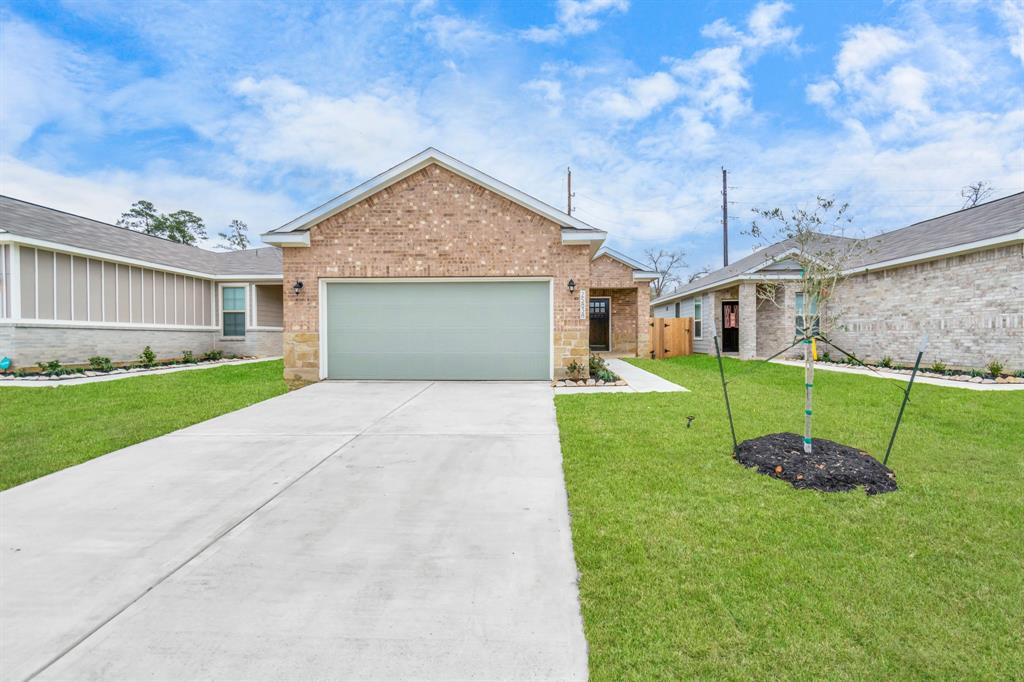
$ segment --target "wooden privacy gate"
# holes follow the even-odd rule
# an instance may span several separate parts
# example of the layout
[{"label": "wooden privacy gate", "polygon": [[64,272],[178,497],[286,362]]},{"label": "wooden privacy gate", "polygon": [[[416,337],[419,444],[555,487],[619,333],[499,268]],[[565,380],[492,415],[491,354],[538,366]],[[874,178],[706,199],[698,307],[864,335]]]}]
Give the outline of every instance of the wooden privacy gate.
[{"label": "wooden privacy gate", "polygon": [[660,359],[684,355],[689,355],[693,353],[693,318],[685,317],[681,318],[648,318],[651,329],[649,355],[653,359]]}]

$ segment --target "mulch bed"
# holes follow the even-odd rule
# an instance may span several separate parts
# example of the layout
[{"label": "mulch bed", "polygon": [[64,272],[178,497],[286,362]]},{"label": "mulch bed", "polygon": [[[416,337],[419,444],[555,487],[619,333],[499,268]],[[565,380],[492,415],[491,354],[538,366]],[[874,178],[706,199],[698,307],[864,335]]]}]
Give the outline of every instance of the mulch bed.
[{"label": "mulch bed", "polygon": [[814,438],[812,442],[812,454],[806,455],[803,451],[803,440],[801,436],[791,433],[776,433],[745,441],[738,445],[735,458],[746,467],[756,468],[759,473],[790,482],[795,488],[810,488],[826,492],[848,491],[863,485],[868,495],[897,491],[894,473],[866,452],[830,440]]}]

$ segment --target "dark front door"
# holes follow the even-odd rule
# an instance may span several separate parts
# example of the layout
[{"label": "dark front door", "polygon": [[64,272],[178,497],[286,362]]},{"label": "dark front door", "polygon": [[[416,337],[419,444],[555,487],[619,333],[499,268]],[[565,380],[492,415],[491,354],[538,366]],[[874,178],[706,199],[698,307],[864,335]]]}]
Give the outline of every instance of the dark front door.
[{"label": "dark front door", "polygon": [[591,298],[589,306],[590,325],[589,330],[589,346],[592,351],[610,351],[610,336],[609,332],[610,322],[610,300],[606,298]]},{"label": "dark front door", "polygon": [[722,352],[739,352],[739,309],[738,302],[722,302]]}]

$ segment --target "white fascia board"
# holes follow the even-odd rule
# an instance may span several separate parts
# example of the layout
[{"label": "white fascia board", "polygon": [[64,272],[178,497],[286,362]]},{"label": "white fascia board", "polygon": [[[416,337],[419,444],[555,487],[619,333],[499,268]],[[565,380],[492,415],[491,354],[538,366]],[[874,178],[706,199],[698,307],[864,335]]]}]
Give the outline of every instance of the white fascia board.
[{"label": "white fascia board", "polygon": [[521,205],[565,227],[570,227],[580,230],[593,230],[591,226],[573,217],[434,148],[429,148],[407,160],[327,202],[319,207],[262,236],[265,242],[274,244],[273,235],[307,230],[314,225],[398,181],[420,170],[433,163],[488,189],[505,198]]},{"label": "white fascia board", "polygon": [[301,232],[272,232],[261,234],[260,237],[264,243],[279,247],[310,247],[310,239],[308,230]]},{"label": "white fascia board", "polygon": [[271,283],[275,283],[283,281],[283,274],[253,274],[251,275],[219,275],[214,278],[219,282],[246,282],[259,283],[267,280]]},{"label": "white fascia board", "polygon": [[645,280],[650,281],[658,279],[661,273],[649,271],[634,271],[633,276],[634,281],[640,281]]},{"label": "white fascia board", "polygon": [[569,228],[571,229],[562,229],[561,234],[561,244],[582,244],[586,243],[595,244],[601,244],[607,236],[607,232],[596,230],[589,230],[583,231]]},{"label": "white fascia board", "polygon": [[686,291],[686,292],[670,294],[651,301],[651,305],[660,304],[677,300],[681,300],[693,297],[711,290],[716,290],[741,281],[753,281],[757,282],[768,281],[799,281],[801,277],[792,275],[774,275],[768,274],[760,275],[754,274],[752,275],[742,273],[733,277],[711,283],[706,286]]},{"label": "white fascia board", "polygon": [[847,275],[862,273],[921,262],[954,255],[972,252],[1007,244],[1011,244],[1024,241],[1024,228],[1016,232],[991,238],[934,250],[913,255],[869,264],[846,270],[842,274]]},{"label": "white fascia board", "polygon": [[598,257],[606,255],[615,260],[636,270],[648,272],[647,268],[648,266],[617,251],[606,246],[602,246],[592,258],[596,260]]}]

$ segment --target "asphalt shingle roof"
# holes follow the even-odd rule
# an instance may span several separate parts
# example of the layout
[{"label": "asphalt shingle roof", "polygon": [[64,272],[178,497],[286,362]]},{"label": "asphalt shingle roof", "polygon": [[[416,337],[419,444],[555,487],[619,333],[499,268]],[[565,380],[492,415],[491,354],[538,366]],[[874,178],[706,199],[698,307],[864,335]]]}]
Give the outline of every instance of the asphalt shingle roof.
[{"label": "asphalt shingle roof", "polygon": [[273,247],[224,252],[215,252],[187,245],[5,196],[0,195],[0,229],[14,235],[42,240],[117,256],[145,261],[150,263],[194,271],[213,276],[278,275],[282,274],[282,261],[280,249]]}]

